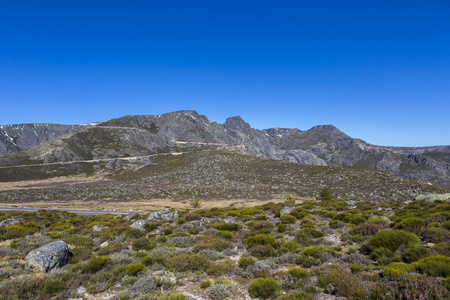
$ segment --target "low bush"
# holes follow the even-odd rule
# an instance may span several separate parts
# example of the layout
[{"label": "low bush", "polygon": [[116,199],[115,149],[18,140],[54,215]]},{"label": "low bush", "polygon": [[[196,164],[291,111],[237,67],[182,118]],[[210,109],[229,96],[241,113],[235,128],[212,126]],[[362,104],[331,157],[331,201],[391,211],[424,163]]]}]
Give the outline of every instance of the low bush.
[{"label": "low bush", "polygon": [[296,258],[296,264],[300,265],[306,268],[310,268],[314,266],[317,266],[321,264],[321,261],[318,259],[306,256],[307,255],[302,254]]},{"label": "low bush", "polygon": [[384,276],[393,280],[398,278],[398,277],[407,275],[408,273],[415,272],[416,270],[414,266],[410,264],[406,264],[402,262],[393,262],[395,263],[391,263],[384,268],[383,274]]},{"label": "low bush", "polygon": [[251,265],[254,265],[255,263],[255,259],[252,257],[241,257],[238,262],[239,266],[244,269]]},{"label": "low bush", "polygon": [[240,228],[239,224],[235,223],[215,223],[217,224],[213,224],[212,227],[218,230],[227,231],[238,231]]},{"label": "low bush", "polygon": [[278,294],[281,288],[277,281],[275,279],[271,278],[258,278],[250,283],[249,288],[249,293],[251,297],[256,298],[266,299],[275,298]]},{"label": "low bush", "polygon": [[232,239],[232,232],[230,231],[220,230],[216,232],[216,235],[223,238],[228,239]]},{"label": "low bush", "polygon": [[285,224],[295,224],[297,220],[298,219],[294,216],[289,214],[285,214],[287,215],[284,215],[279,218],[282,223]]},{"label": "low bush", "polygon": [[95,273],[106,267],[111,264],[112,264],[112,260],[110,257],[100,256],[96,256],[91,258],[90,258],[87,263],[80,266],[82,271],[84,272]]},{"label": "low bush", "polygon": [[219,284],[215,283],[211,288],[208,294],[209,298],[209,299],[216,300],[222,300],[227,299],[230,295],[231,294],[230,287],[224,284]]},{"label": "low bush", "polygon": [[265,234],[259,234],[251,237],[246,240],[247,245],[250,247],[250,248],[257,245],[261,245],[275,247],[275,238],[272,236]]},{"label": "low bush", "polygon": [[443,256],[429,256],[418,261],[414,263],[414,267],[421,273],[429,275],[435,277],[444,277],[450,276],[450,258]]},{"label": "low bush", "polygon": [[131,264],[127,266],[127,274],[130,276],[135,276],[145,270],[145,265],[141,263],[137,263],[135,264]]},{"label": "low bush", "polygon": [[260,258],[264,258],[274,256],[276,253],[275,249],[271,246],[263,245],[255,245],[249,249],[249,251],[252,255]]},{"label": "low bush", "polygon": [[200,284],[200,288],[204,289],[210,287],[212,283],[211,280],[203,280]]},{"label": "low bush", "polygon": [[210,262],[205,255],[195,254],[181,254],[168,259],[165,264],[167,268],[174,271],[183,272],[187,271],[200,270],[204,271],[210,266]]},{"label": "low bush", "polygon": [[425,275],[420,276],[406,276],[402,277],[396,282],[394,291],[392,293],[392,299],[415,299],[419,300],[423,299],[432,300],[436,300],[449,299],[448,291],[440,284],[433,278]]},{"label": "low bush", "polygon": [[132,242],[132,246],[133,250],[137,251],[142,250],[150,250],[156,247],[156,243],[155,243],[151,240],[145,237],[141,237],[143,238],[138,238],[136,239]]}]

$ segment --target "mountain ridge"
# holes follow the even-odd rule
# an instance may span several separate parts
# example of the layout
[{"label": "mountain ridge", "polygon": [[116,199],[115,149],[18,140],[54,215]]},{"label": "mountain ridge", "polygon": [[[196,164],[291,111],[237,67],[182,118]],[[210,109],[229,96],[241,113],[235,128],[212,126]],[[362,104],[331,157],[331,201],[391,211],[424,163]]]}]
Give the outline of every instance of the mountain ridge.
[{"label": "mountain ridge", "polygon": [[137,157],[159,153],[179,151],[181,141],[200,144],[215,144],[234,147],[244,154],[281,160],[303,164],[353,168],[353,169],[379,171],[402,178],[427,182],[448,188],[450,187],[450,146],[414,147],[394,147],[373,145],[359,139],[352,138],[332,125],[318,125],[304,131],[294,128],[282,128],[254,129],[239,116],[230,117],[223,123],[212,121],[192,110],[167,113],[160,115],[129,115],[82,128],[71,127],[66,129],[65,135],[60,135],[15,156],[14,163],[9,155],[0,158],[0,165],[6,166],[19,163],[16,156],[22,157],[26,161],[47,163],[86,160],[102,158]]}]

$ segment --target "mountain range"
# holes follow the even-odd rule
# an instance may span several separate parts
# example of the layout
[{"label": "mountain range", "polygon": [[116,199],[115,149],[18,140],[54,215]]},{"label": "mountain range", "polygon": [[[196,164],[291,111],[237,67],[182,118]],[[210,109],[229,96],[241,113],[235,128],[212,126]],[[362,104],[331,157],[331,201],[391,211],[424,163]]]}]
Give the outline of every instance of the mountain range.
[{"label": "mountain range", "polygon": [[[406,179],[425,182],[450,189],[450,146],[420,147],[393,147],[372,145],[362,140],[352,138],[332,125],[320,125],[304,131],[297,129],[286,128],[254,129],[239,116],[228,118],[225,123],[214,122],[194,111],[178,111],[161,115],[148,115],[126,116],[104,122],[74,125],[34,124],[8,125],[0,126],[0,165],[5,171],[7,166],[60,164],[75,162],[94,161],[125,160],[129,159],[151,161],[153,155],[177,152],[182,153],[192,148],[233,150],[243,154],[301,164],[323,166],[340,167],[381,172]],[[76,167],[63,174],[85,172]],[[113,170],[118,167],[110,163],[107,169]],[[57,177],[58,172],[53,169],[50,174]],[[32,179],[23,175],[17,179]]]}]

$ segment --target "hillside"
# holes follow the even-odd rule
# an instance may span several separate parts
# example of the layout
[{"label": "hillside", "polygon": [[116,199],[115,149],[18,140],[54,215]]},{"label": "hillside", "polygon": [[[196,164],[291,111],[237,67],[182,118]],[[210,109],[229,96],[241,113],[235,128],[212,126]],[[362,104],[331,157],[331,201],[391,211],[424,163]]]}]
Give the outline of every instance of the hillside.
[{"label": "hillside", "polygon": [[[343,167],[361,170],[379,171],[406,179],[424,181],[450,189],[450,146],[411,148],[403,148],[376,146],[350,137],[332,125],[316,126],[308,130],[274,128],[263,130],[254,129],[239,117],[228,118],[224,124],[211,121],[194,111],[180,111],[156,116],[145,115],[139,116],[127,116],[101,123],[94,127],[90,127],[62,135],[29,150],[10,154],[0,158],[0,166],[6,166],[66,162],[146,156],[162,153],[178,152],[185,148],[212,146],[219,148],[231,148],[244,154],[310,165]],[[79,168],[71,171],[74,175],[85,172]],[[53,171],[50,176],[60,176],[59,171]],[[62,173],[67,174],[66,167]]]},{"label": "hillside", "polygon": [[[7,181],[13,178],[27,179],[40,178],[41,181],[30,182],[25,188],[20,187],[14,188],[14,182],[10,182],[11,188],[0,192],[0,198],[7,202],[70,200],[126,201],[161,198],[182,201],[194,197],[205,200],[232,199],[257,199],[268,200],[289,195],[310,198],[316,197],[321,189],[326,186],[332,189],[338,199],[346,200],[387,202],[411,200],[419,194],[432,193],[448,193],[446,189],[423,183],[401,179],[379,172],[336,167],[303,165],[247,155],[225,149],[219,150],[212,148],[188,148],[178,155],[156,155],[138,160],[112,160],[84,163],[59,164],[24,168],[10,168],[0,173],[0,180]],[[75,172],[83,173],[90,176],[103,171],[103,179],[85,180],[78,183],[69,178],[59,183],[48,183],[43,179],[50,178],[54,173],[69,175]]]}]

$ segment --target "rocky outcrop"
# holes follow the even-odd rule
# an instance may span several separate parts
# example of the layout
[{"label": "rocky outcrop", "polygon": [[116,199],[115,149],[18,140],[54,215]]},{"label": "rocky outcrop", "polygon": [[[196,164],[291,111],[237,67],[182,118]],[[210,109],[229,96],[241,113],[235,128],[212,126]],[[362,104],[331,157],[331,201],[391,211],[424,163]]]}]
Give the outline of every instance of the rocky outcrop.
[{"label": "rocky outcrop", "polygon": [[0,227],[8,227],[14,225],[20,225],[21,223],[20,221],[12,218],[8,219],[7,219],[0,222]]},{"label": "rocky outcrop", "polygon": [[56,241],[42,246],[28,253],[26,257],[26,268],[38,272],[48,272],[52,270],[60,268],[67,264],[69,257],[70,253],[67,244],[63,241]]},{"label": "rocky outcrop", "polygon": [[169,212],[171,211],[168,209],[165,210],[159,211],[150,213],[147,219],[147,222],[158,221],[162,220],[167,221],[178,219],[180,216],[178,211]]},{"label": "rocky outcrop", "polygon": [[27,150],[62,135],[94,126],[96,123],[90,124],[71,125],[49,124],[29,124],[7,125],[0,126],[0,156],[8,153]]}]

